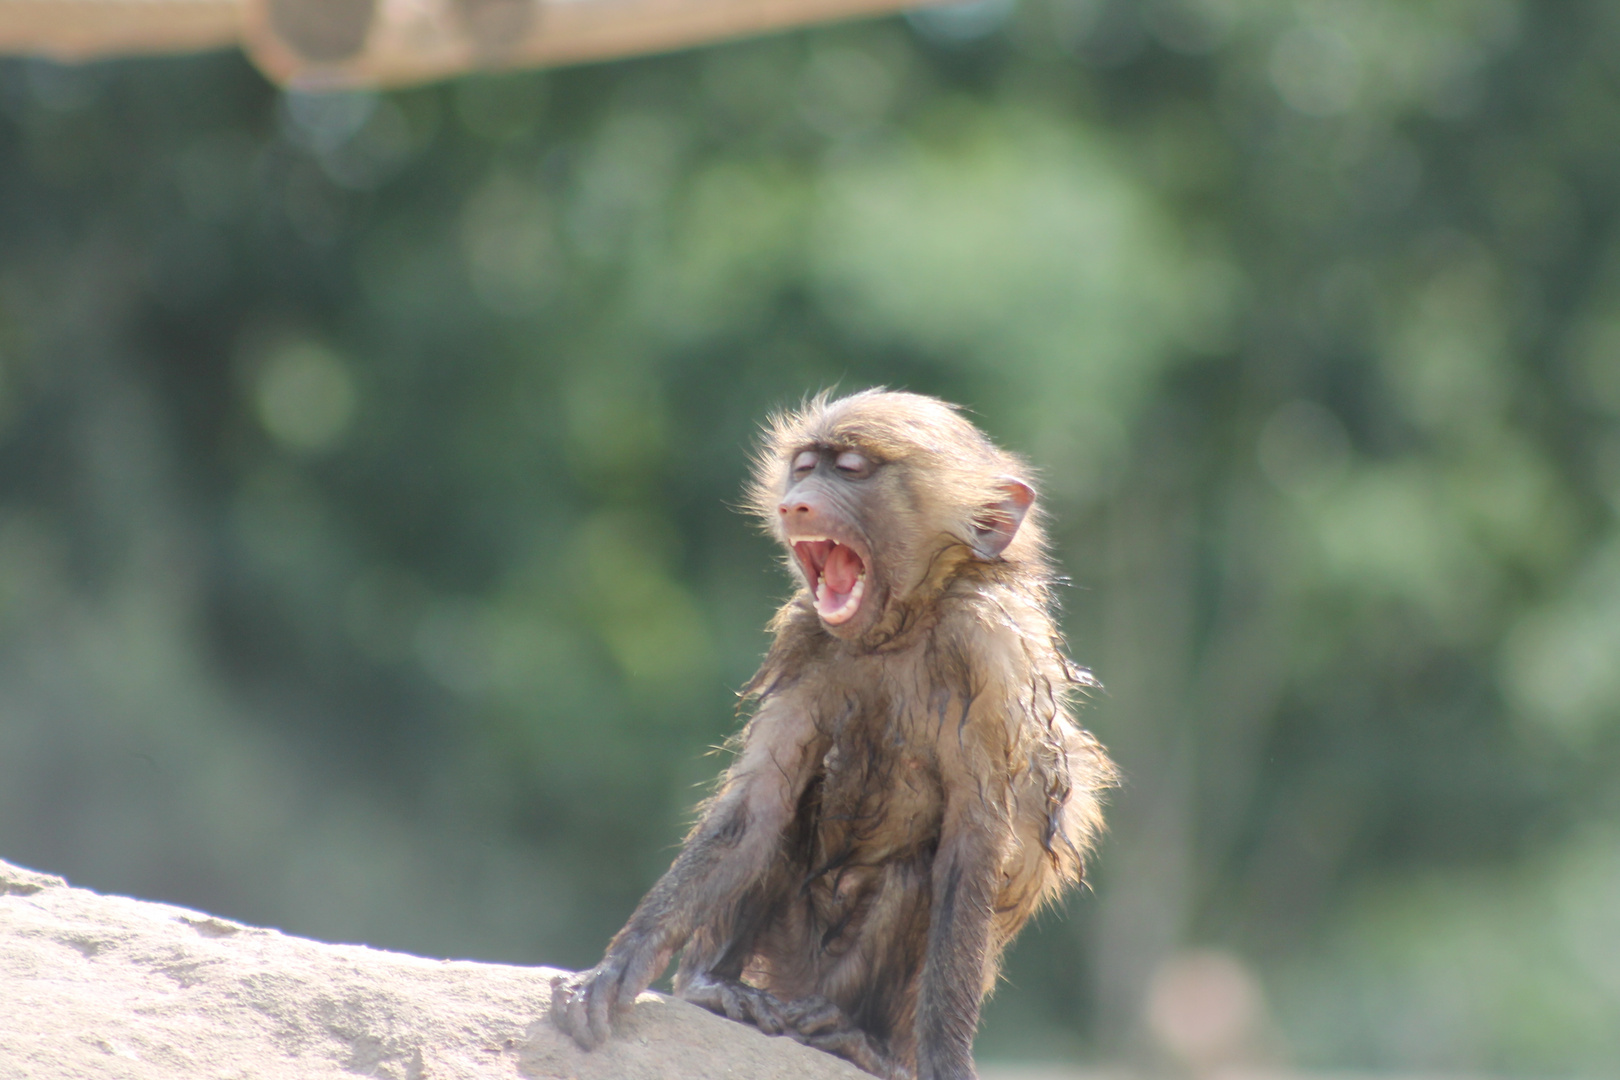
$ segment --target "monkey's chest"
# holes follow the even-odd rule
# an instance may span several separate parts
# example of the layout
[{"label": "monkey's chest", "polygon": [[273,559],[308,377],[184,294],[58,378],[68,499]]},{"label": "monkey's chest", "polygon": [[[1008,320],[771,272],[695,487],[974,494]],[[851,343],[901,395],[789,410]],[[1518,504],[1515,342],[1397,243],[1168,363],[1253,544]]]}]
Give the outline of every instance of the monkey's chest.
[{"label": "monkey's chest", "polygon": [[902,740],[890,737],[837,740],[824,755],[817,778],[819,796],[811,805],[814,868],[848,868],[877,865],[918,853],[930,853],[937,846],[944,801],[937,771],[927,757],[908,750]]}]

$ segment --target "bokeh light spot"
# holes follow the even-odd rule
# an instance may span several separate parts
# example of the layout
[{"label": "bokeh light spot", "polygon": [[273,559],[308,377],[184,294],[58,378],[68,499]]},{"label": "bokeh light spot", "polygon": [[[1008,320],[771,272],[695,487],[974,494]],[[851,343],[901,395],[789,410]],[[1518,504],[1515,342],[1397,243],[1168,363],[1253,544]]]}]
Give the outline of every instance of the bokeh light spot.
[{"label": "bokeh light spot", "polygon": [[328,450],[340,441],[351,422],[356,405],[356,392],[353,380],[343,360],[335,352],[311,342],[298,342],[274,352],[261,369],[255,389],[259,419],[267,432],[285,447],[304,453]]}]

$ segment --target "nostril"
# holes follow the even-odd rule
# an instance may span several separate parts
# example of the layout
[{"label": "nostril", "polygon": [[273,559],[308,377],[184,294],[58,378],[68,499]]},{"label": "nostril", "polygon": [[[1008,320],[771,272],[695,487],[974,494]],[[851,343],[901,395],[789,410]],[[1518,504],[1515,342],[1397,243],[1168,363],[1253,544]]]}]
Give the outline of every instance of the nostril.
[{"label": "nostril", "polygon": [[787,516],[790,512],[795,513],[804,513],[809,511],[808,504],[801,503],[792,505],[785,503],[779,505],[779,511],[783,516]]}]

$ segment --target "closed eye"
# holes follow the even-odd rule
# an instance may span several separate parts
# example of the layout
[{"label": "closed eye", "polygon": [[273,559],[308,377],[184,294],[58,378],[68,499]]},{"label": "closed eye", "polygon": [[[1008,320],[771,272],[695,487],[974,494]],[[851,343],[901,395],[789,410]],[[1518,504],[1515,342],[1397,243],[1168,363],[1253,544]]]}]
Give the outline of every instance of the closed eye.
[{"label": "closed eye", "polygon": [[818,461],[818,455],[816,451],[806,449],[795,456],[792,465],[792,471],[796,474],[814,469]]},{"label": "closed eye", "polygon": [[841,472],[854,477],[860,477],[868,474],[871,466],[867,458],[855,451],[844,451],[839,454],[835,460],[835,467]]}]

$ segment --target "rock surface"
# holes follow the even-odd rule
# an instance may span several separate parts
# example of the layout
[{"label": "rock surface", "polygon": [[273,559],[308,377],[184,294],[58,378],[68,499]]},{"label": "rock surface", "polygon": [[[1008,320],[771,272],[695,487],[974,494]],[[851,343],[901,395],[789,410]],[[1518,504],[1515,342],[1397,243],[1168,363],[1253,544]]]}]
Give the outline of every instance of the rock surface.
[{"label": "rock surface", "polygon": [[553,969],[425,959],[361,947],[321,944],[175,907],[70,888],[63,879],[0,863],[0,1080],[202,1080],[317,1080],[363,1076],[399,1080],[504,1077],[585,1080],[772,1078],[800,1080],[871,1080],[841,1060],[726,1020],[662,995],[644,993],[607,1047],[582,1053],[545,1021]]}]

